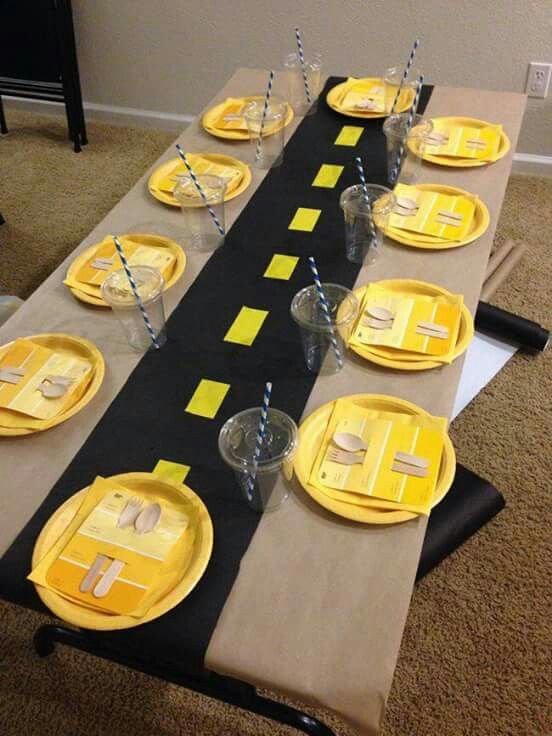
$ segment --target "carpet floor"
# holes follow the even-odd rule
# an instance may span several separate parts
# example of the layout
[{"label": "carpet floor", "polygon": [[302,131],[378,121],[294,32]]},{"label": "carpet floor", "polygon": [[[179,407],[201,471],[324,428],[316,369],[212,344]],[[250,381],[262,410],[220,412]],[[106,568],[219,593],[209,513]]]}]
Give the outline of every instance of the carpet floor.
[{"label": "carpet floor", "polygon": [[[452,425],[451,434],[460,462],[492,481],[506,497],[506,510],[416,586],[383,730],[384,736],[546,736],[552,734],[550,647],[552,627],[550,584],[550,518],[552,354],[532,356],[517,354]],[[7,736],[63,736],[85,733],[91,736],[182,736],[290,736],[296,732],[146,676],[62,647],[44,661],[37,658],[30,647],[33,632],[46,617],[0,602],[0,731]],[[9,114],[10,136],[0,139],[0,210],[9,222],[0,229],[0,241],[4,257],[0,289],[26,297],[83,238],[172,140],[171,134],[90,124],[90,147],[76,156],[67,142],[63,125],[57,120],[18,112]],[[529,243],[528,253],[496,295],[493,303],[550,326],[551,304],[552,180],[523,177],[511,178],[495,242],[511,237]],[[339,736],[354,736],[351,730],[329,714],[320,714]]]}]

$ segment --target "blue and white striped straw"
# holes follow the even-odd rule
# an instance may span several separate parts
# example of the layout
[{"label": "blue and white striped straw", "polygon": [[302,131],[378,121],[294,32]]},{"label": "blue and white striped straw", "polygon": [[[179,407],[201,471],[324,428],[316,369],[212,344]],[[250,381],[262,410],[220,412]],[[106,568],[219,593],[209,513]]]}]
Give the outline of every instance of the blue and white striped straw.
[{"label": "blue and white striped straw", "polygon": [[326,297],[323,291],[318,271],[314,257],[310,256],[308,259],[321,306],[330,330],[330,338],[336,357],[337,363],[341,369],[343,366],[343,357],[339,348],[331,318],[329,305]]},{"label": "blue and white striped straw", "polygon": [[403,86],[407,79],[414,60],[415,55],[420,43],[419,39],[416,39],[413,46],[408,60],[405,69],[394,100],[390,112],[391,115],[394,112]]},{"label": "blue and white striped straw", "polygon": [[266,117],[271,96],[274,77],[274,71],[270,70],[269,75],[262,114],[259,131],[259,137],[257,143],[255,159],[256,161],[260,158],[262,149],[262,141]]},{"label": "blue and white striped straw", "polygon": [[402,163],[402,159],[404,155],[408,136],[412,127],[420,96],[424,78],[423,75],[420,75],[417,82],[416,91],[414,99],[408,115],[404,136],[401,142],[395,165],[390,175],[391,184],[394,184],[398,178]]},{"label": "blue and white striped straw", "polygon": [[160,349],[155,332],[141,298],[139,294],[136,282],[131,272],[121,244],[119,240],[116,236],[113,236],[113,240],[115,245],[133,293],[142,315],[145,325],[155,349]]},{"label": "blue and white striped straw", "polygon": [[309,87],[306,66],[303,47],[302,41],[299,28],[295,27],[295,33],[299,58],[302,70],[303,79],[305,92],[305,95],[309,104],[312,102],[312,99]]},{"label": "blue and white striped straw", "polygon": [[374,225],[372,210],[366,182],[365,175],[361,159],[360,157],[356,157],[355,162],[359,176],[363,193],[364,200],[368,211],[368,219],[372,242],[376,242],[376,233]]},{"label": "blue and white striped straw", "polygon": [[176,143],[176,148],[191,178],[209,213],[217,229],[222,236],[225,236],[225,231],[215,213],[213,209],[208,203],[207,198],[201,186],[197,177],[188,161],[186,156],[180,144]]},{"label": "blue and white striped straw", "polygon": [[252,501],[259,458],[264,440],[272,386],[272,382],[267,382],[264,389],[263,400],[254,451],[253,462],[253,468],[248,478],[247,491],[247,500]]}]

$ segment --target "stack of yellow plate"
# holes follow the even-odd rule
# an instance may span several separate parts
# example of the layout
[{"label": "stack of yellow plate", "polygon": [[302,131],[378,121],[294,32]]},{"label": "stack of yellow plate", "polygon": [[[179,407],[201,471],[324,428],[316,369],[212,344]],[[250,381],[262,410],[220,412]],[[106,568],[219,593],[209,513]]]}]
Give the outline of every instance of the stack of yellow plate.
[{"label": "stack of yellow plate", "polygon": [[384,231],[387,237],[401,244],[417,248],[435,250],[449,249],[464,246],[478,239],[488,228],[490,221],[489,211],[484,203],[475,195],[457,187],[438,184],[416,184],[415,188],[423,192],[432,192],[454,197],[465,197],[473,201],[475,205],[472,219],[465,235],[461,239],[453,240],[435,237],[392,226],[388,223]]},{"label": "stack of yellow plate", "polygon": [[[28,337],[25,340],[52,351],[56,354],[68,357],[77,361],[86,361],[91,365],[91,369],[84,380],[74,392],[71,402],[64,405],[62,411],[49,419],[36,419],[19,412],[4,408],[0,409],[0,436],[18,436],[31,434],[51,428],[67,420],[76,414],[88,404],[99,390],[105,374],[105,365],[103,357],[95,345],[84,338],[63,334],[42,334]],[[0,347],[0,364],[7,355],[14,343],[10,343]]]},{"label": "stack of yellow plate", "polygon": [[[101,297],[101,285],[108,271],[98,271],[98,277],[96,283],[90,283],[79,280],[78,274],[95,255],[100,248],[112,243],[110,235],[104,241],[95,244],[86,249],[76,257],[69,267],[64,283],[68,286],[73,295],[79,300],[95,306],[104,307],[108,306]],[[158,250],[161,254],[166,253],[173,254],[172,263],[169,267],[168,273],[164,273],[165,289],[172,287],[183,275],[186,264],[186,256],[180,245],[171,239],[158,235],[150,234],[131,233],[119,236],[124,249],[125,243],[135,246],[144,246]],[[114,256],[115,258],[115,249],[113,245]]]},{"label": "stack of yellow plate", "polygon": [[[193,550],[187,566],[183,569],[174,571],[177,579],[175,586],[151,607],[143,617],[137,618],[130,615],[115,615],[88,608],[59,594],[54,590],[35,583],[36,591],[45,605],[58,617],[76,626],[98,630],[116,630],[134,627],[157,618],[178,605],[195,587],[203,575],[211,555],[213,543],[213,526],[207,509],[195,492],[186,486],[167,479],[161,479],[153,473],[127,473],[107,478],[124,487],[140,498],[151,496],[156,502],[180,503],[183,497],[195,507],[197,518]],[[52,515],[37,538],[32,557],[33,571],[48,554],[59,554],[56,545],[71,524],[88,492],[88,487],[74,494]]]},{"label": "stack of yellow plate", "polygon": [[[311,472],[323,442],[327,427],[333,412],[335,402],[329,402],[311,414],[302,424],[299,429],[299,445],[294,464],[294,468],[298,481],[308,494],[323,507],[338,515],[355,521],[372,524],[392,524],[407,521],[417,517],[414,513],[402,510],[385,510],[365,505],[358,505],[333,498],[309,482]],[[359,394],[346,397],[361,408],[378,411],[398,413],[412,416],[431,417],[423,409],[407,401],[394,397],[370,394]],[[455,473],[456,463],[454,449],[447,433],[444,438],[444,446],[432,503],[433,508],[443,499],[453,482]]]},{"label": "stack of yellow plate", "polygon": [[484,146],[477,158],[454,155],[445,155],[437,153],[438,149],[434,146],[427,146],[423,156],[424,160],[438,165],[454,167],[478,167],[487,165],[500,159],[507,154],[511,146],[509,139],[501,127],[488,122],[467,117],[456,117],[440,117],[432,119],[433,127],[432,135],[444,137],[450,140],[459,134],[459,128],[467,128],[474,131],[474,136],[479,136],[486,129],[496,128],[498,139],[495,145],[489,146],[489,153],[485,154]]},{"label": "stack of yellow plate", "polygon": [[[249,135],[245,119],[233,120],[225,120],[226,115],[239,116],[249,102],[265,100],[261,95],[236,98],[229,98],[211,108],[203,115],[202,122],[203,128],[212,135],[220,138],[232,140],[249,140]],[[284,123],[265,128],[264,135],[271,135],[287,125],[293,120],[294,112],[288,103],[286,117]]]},{"label": "stack of yellow plate", "polygon": [[[187,158],[194,172],[198,175],[216,175],[227,179],[228,183],[224,201],[228,201],[238,196],[248,188],[252,178],[251,171],[248,165],[238,159],[228,155],[207,153],[187,153]],[[178,176],[187,174],[184,164],[177,157],[160,165],[151,175],[148,182],[149,193],[158,200],[169,205],[178,207],[181,205],[174,196],[173,192]]]},{"label": "stack of yellow plate", "polygon": [[[384,346],[349,344],[350,349],[364,359],[387,368],[406,371],[415,371],[433,369],[443,365],[443,361],[439,361],[428,355],[396,349]],[[389,291],[402,295],[406,293],[415,297],[428,297],[451,296],[450,292],[436,285],[415,280],[404,279],[381,280],[377,284]],[[473,338],[474,332],[473,319],[467,307],[463,304],[461,311],[460,321],[456,343],[451,353],[449,362],[455,359],[465,351]],[[362,304],[366,286],[357,288],[354,293],[358,300]],[[359,319],[363,319],[363,315],[359,315]]]},{"label": "stack of yellow plate", "polygon": [[[332,88],[328,93],[326,99],[328,105],[334,110],[345,116],[363,119],[373,119],[385,117],[389,114],[385,108],[385,83],[383,79],[375,77],[369,77],[360,79],[350,78]],[[400,113],[409,110],[414,98],[414,90],[410,87],[402,89],[394,112]],[[364,109],[353,104],[347,104],[347,97],[352,95],[359,98],[366,98],[367,102],[373,109]]]}]

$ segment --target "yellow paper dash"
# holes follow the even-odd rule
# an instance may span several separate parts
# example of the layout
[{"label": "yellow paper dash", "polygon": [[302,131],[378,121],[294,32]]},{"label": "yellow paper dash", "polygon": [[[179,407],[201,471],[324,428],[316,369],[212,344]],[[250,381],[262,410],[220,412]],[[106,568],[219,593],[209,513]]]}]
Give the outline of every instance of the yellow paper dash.
[{"label": "yellow paper dash", "polygon": [[297,210],[290,224],[288,229],[301,231],[312,232],[316,224],[321,213],[321,210],[300,207]]},{"label": "yellow paper dash", "polygon": [[206,379],[202,379],[196,389],[185,410],[186,412],[211,419],[215,417],[231,385]]},{"label": "yellow paper dash", "polygon": [[180,484],[183,483],[187,475],[190,470],[190,466],[165,460],[159,460],[153,470],[153,473],[162,479],[173,481]]},{"label": "yellow paper dash", "polygon": [[263,276],[266,278],[272,278],[276,279],[289,280],[292,275],[299,260],[299,257],[279,254],[274,254]]},{"label": "yellow paper dash", "polygon": [[357,126],[343,126],[334,143],[335,145],[346,146],[356,146],[362,133],[364,128]]},{"label": "yellow paper dash", "polygon": [[322,164],[315,178],[312,183],[313,187],[333,188],[335,187],[344,169],[344,166],[338,165]]},{"label": "yellow paper dash", "polygon": [[224,341],[235,343],[248,346],[252,345],[265,320],[268,315],[268,311],[251,308],[243,306],[225,336]]}]

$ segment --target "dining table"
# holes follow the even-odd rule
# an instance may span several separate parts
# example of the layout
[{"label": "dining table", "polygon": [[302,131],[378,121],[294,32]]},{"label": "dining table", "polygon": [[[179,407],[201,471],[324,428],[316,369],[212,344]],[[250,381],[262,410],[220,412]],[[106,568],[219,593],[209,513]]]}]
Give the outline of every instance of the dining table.
[{"label": "dining table", "polygon": [[[305,367],[298,331],[288,312],[293,294],[313,282],[306,259],[315,256],[322,280],[354,288],[382,279],[419,279],[461,295],[470,312],[475,313],[504,198],[527,98],[514,92],[425,84],[418,109],[425,117],[464,116],[501,124],[512,145],[506,156],[490,165],[462,169],[423,162],[421,181],[458,187],[477,195],[489,210],[490,225],[476,241],[459,248],[428,250],[401,245],[386,238],[376,263],[352,264],[345,257],[340,191],[358,181],[354,158],[362,156],[368,181],[385,184],[386,156],[381,120],[350,119],[327,107],[325,94],[343,77],[325,79],[315,114],[289,122],[282,165],[267,171],[252,167],[252,182],[241,195],[227,202],[225,246],[213,252],[196,252],[181,239],[188,260],[182,278],[165,293],[168,342],[162,349],[141,354],[130,349],[113,313],[76,300],[62,280],[77,254],[111,234],[156,232],[178,238],[184,224],[180,209],[157,202],[147,189],[151,172],[177,155],[173,143],[0,329],[0,346],[20,337],[48,333],[76,334],[93,342],[105,356],[106,376],[97,395],[80,413],[54,428],[24,437],[0,437],[0,597],[45,612],[28,575],[35,539],[57,506],[99,476],[153,469],[160,459],[190,466],[185,481],[205,503],[215,526],[212,559],[195,589],[178,606],[154,621],[124,631],[68,631],[64,642],[219,697],[204,684],[211,675],[221,683],[244,683],[250,700],[239,698],[229,685],[223,698],[315,734],[333,733],[318,720],[301,712],[299,720],[278,703],[264,711],[255,701],[257,688],[265,688],[312,708],[330,709],[364,736],[379,734],[397,661],[428,520],[423,514],[399,524],[364,524],[343,518],[316,504],[295,478],[277,480],[291,485],[289,499],[276,511],[257,515],[246,506],[232,474],[219,457],[216,438],[224,422],[238,411],[260,404],[265,380],[273,383],[272,403],[299,422],[336,398],[358,394],[386,395],[412,402],[434,416],[450,418],[465,358],[431,370],[403,371],[381,367],[347,351],[342,370],[332,375],[312,374]],[[203,127],[200,113],[176,139],[185,151],[219,153],[251,161],[251,143],[213,137]],[[205,108],[242,95],[263,94],[267,72],[241,67]],[[268,316],[251,346],[229,344],[223,338],[242,307],[266,310]],[[185,410],[202,380],[229,387],[209,418]],[[322,164],[344,167],[335,186],[312,186]],[[297,260],[287,277],[269,278],[265,274],[275,255]],[[299,209],[317,213],[303,229],[289,228]],[[344,126],[358,128],[357,140],[343,133]],[[38,638],[39,653],[48,654],[50,646]]]}]

